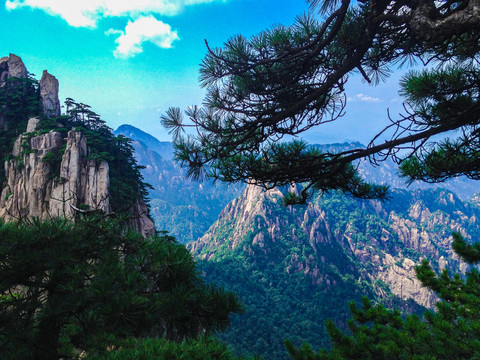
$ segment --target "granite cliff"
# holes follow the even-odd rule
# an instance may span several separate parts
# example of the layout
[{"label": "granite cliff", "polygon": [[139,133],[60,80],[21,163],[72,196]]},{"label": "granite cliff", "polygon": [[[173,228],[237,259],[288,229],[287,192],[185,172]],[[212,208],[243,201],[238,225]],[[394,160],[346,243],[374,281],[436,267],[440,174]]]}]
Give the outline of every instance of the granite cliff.
[{"label": "granite cliff", "polygon": [[[473,202],[465,202],[446,189],[413,190],[392,190],[392,200],[384,202],[359,200],[334,192],[314,197],[307,205],[283,206],[282,199],[289,189],[285,188],[266,191],[250,184],[243,194],[228,205],[203,237],[188,245],[199,260],[199,265],[206,280],[220,284],[238,293],[248,310],[240,319],[234,319],[232,328],[219,336],[243,355],[257,353],[269,358],[273,352],[277,359],[284,359],[282,339],[288,338],[298,345],[308,341],[315,349],[329,345],[323,322],[332,318],[339,327],[348,328],[346,321],[349,316],[348,301],[359,302],[361,296],[407,312],[421,312],[426,308],[432,308],[436,302],[436,296],[421,285],[416,276],[415,268],[424,258],[428,259],[437,271],[447,267],[452,273],[465,271],[466,265],[457,258],[451,249],[452,231],[461,232],[468,239],[478,239],[480,232],[480,208]],[[276,333],[279,340],[268,335]]]},{"label": "granite cliff", "polygon": [[[392,193],[393,199],[387,202],[357,200],[338,194],[319,196],[307,205],[285,207],[281,204],[285,191],[277,189],[267,191],[250,184],[241,196],[236,199],[223,210],[218,220],[203,237],[190,245],[192,251],[205,260],[215,261],[217,256],[239,249],[254,262],[259,253],[276,255],[274,248],[290,240],[292,253],[285,253],[285,258],[271,259],[282,262],[286,273],[302,273],[309,277],[313,283],[334,282],[324,270],[332,265],[339,268],[338,257],[340,251],[343,264],[364,281],[373,284],[379,296],[393,295],[405,300],[412,299],[420,305],[430,308],[435,304],[436,298],[424,288],[416,278],[414,268],[424,257],[435,263],[438,269],[449,268],[455,271],[465,271],[465,265],[458,260],[451,248],[451,231],[458,231],[470,238],[480,233],[480,208],[474,204],[462,201],[454,194],[445,189],[408,191],[395,189]],[[335,251],[337,259],[329,258]]]},{"label": "granite cliff", "polygon": [[[38,114],[32,117],[17,119],[9,114],[15,113],[15,105],[8,101],[8,95],[13,91],[18,90],[19,83],[29,81],[28,72],[19,56],[11,55],[0,59],[0,88],[4,88],[2,111],[0,117],[0,127],[4,129],[4,137],[12,136],[12,128],[19,134],[14,137],[12,149],[7,152],[4,167],[4,179],[1,185],[0,210],[0,217],[7,220],[36,217],[41,218],[64,216],[73,219],[80,211],[98,210],[108,214],[117,209],[112,209],[112,197],[110,180],[111,176],[109,161],[93,155],[85,129],[81,127],[68,128],[65,121],[54,122],[60,115],[60,103],[58,97],[59,82],[54,76],[44,71],[41,80],[33,86],[33,98],[38,95]],[[134,216],[131,221],[133,226],[144,235],[152,234],[155,230],[153,222],[149,217],[148,208],[140,195],[128,211]],[[47,121],[51,127],[43,126]],[[20,90],[20,96],[25,91]]]}]

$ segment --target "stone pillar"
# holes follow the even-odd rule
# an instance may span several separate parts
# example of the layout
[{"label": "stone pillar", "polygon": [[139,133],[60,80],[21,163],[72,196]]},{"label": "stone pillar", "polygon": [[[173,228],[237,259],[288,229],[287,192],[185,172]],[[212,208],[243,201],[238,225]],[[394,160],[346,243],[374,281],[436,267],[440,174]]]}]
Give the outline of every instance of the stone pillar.
[{"label": "stone pillar", "polygon": [[42,77],[40,81],[40,94],[43,108],[43,112],[45,116],[50,117],[56,117],[61,115],[60,104],[58,96],[59,87],[59,83],[57,79],[52,75],[47,72],[48,71],[44,69]]},{"label": "stone pillar", "polygon": [[[13,77],[22,78],[26,78],[28,73],[26,68],[21,58],[13,54],[9,54],[9,56],[7,57],[0,58],[0,87],[6,86],[8,78]],[[0,129],[4,130],[6,125],[5,106],[0,109]]]}]

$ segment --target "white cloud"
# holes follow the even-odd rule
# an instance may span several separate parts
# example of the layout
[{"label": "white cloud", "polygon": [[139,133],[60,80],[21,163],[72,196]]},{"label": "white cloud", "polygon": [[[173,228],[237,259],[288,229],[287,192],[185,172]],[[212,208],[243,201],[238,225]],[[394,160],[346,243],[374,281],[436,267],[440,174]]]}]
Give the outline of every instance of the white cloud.
[{"label": "white cloud", "polygon": [[170,25],[158,20],[153,16],[172,16],[177,15],[187,6],[217,1],[222,3],[228,0],[7,0],[5,5],[8,10],[13,10],[24,7],[42,10],[53,16],[61,16],[70,26],[95,28],[100,19],[110,17],[126,17],[134,21],[129,21],[124,31],[111,29],[104,33],[108,35],[116,34],[121,35],[116,39],[117,47],[113,55],[119,58],[128,58],[143,52],[142,43],[150,42],[162,48],[171,48],[174,41],[179,39],[177,31],[172,31]]},{"label": "white cloud", "polygon": [[179,14],[185,6],[224,0],[80,0],[6,0],[6,8],[12,10],[23,7],[27,7],[44,10],[47,14],[60,16],[72,26],[77,27],[95,27],[98,20],[105,17],[126,17],[137,18],[143,15],[155,14],[171,16]]},{"label": "white cloud", "polygon": [[164,23],[156,19],[152,16],[145,16],[127,24],[124,33],[123,31],[111,29],[106,32],[106,34],[120,34],[120,36],[115,40],[118,45],[113,55],[118,58],[127,58],[132,57],[139,53],[143,52],[142,44],[146,42],[150,42],[162,48],[171,48],[174,41],[179,39],[178,35],[176,31],[172,31],[170,25]]},{"label": "white cloud", "polygon": [[382,101],[379,98],[373,97],[360,93],[356,95],[355,98],[361,101],[368,102],[370,102],[377,103]]}]

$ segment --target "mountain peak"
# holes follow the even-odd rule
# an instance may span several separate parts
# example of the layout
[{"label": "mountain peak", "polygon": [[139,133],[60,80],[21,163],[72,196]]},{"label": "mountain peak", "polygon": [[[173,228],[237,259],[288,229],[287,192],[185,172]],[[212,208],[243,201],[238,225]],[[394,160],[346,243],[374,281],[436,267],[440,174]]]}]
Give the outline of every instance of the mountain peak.
[{"label": "mountain peak", "polygon": [[149,134],[134,126],[128,124],[124,124],[116,128],[118,129],[113,132],[117,135],[122,135],[131,139],[137,141],[144,143],[148,148],[157,153],[163,158],[167,160],[173,160],[173,145],[171,142],[161,141]]}]

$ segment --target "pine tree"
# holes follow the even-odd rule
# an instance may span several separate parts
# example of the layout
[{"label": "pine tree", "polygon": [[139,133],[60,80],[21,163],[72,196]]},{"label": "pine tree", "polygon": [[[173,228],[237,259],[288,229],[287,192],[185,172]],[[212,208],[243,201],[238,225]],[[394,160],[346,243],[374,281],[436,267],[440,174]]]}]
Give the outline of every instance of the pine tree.
[{"label": "pine tree", "polygon": [[349,322],[347,332],[342,332],[331,320],[326,324],[332,343],[331,351],[322,350],[317,353],[307,344],[298,349],[287,341],[286,345],[291,358],[296,360],[341,359],[414,359],[422,360],[433,359],[476,359],[480,357],[480,274],[476,266],[480,261],[480,243],[468,244],[460,233],[454,233],[453,247],[456,253],[472,267],[464,276],[457,274],[451,275],[447,268],[438,276],[434,271],[428,261],[424,260],[416,269],[417,275],[424,285],[436,293],[439,298],[436,311],[427,311],[420,317],[416,315],[401,316],[399,311],[386,309],[382,304],[373,306],[367,298],[363,299],[362,308],[358,308],[354,303],[350,304],[352,318]]},{"label": "pine tree", "polygon": [[[438,182],[461,174],[478,179],[478,139],[480,74],[478,64],[480,17],[478,0],[419,1],[415,0],[309,0],[312,13],[297,18],[292,26],[277,26],[248,39],[240,35],[233,37],[220,49],[210,49],[201,66],[201,82],[207,92],[203,107],[191,107],[186,112],[187,122],[178,108],[170,108],[162,118],[163,124],[173,132],[176,145],[176,158],[189,169],[189,175],[195,178],[206,176],[229,182],[239,181],[260,184],[267,188],[302,181],[307,184],[301,196],[289,198],[289,203],[304,202],[313,188],[323,191],[338,189],[362,198],[381,198],[386,196],[386,187],[369,184],[358,177],[353,161],[366,157],[374,163],[389,157],[402,165],[401,170],[410,179]],[[375,136],[367,147],[338,153],[319,152],[302,141],[276,142],[287,136],[299,135],[312,128],[338,119],[343,116],[346,102],[345,86],[351,74],[358,73],[371,85],[387,80],[393,65],[419,62],[425,66],[425,71],[405,73],[400,85],[406,102],[406,112]],[[447,134],[453,138],[437,144],[433,137]],[[185,136],[181,131],[194,126],[197,136]]]},{"label": "pine tree", "polygon": [[45,221],[33,220],[29,223],[0,223],[0,351],[3,358],[44,360],[78,356],[81,351],[100,354],[116,344],[118,339],[133,337],[160,337],[175,341],[191,339],[223,329],[229,325],[229,313],[241,311],[241,307],[235,295],[213,286],[204,285],[196,272],[194,262],[187,249],[166,234],[147,239],[125,228],[122,222],[105,219],[98,215],[90,215],[77,220],[75,224],[62,218]]}]

